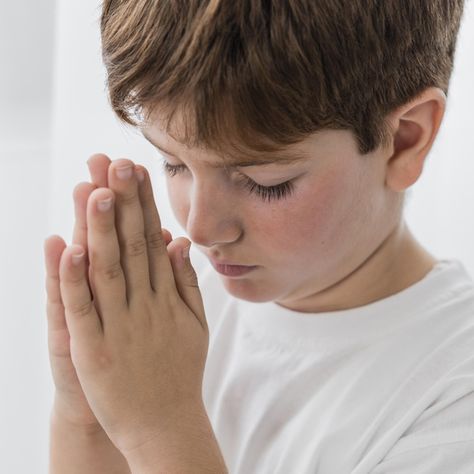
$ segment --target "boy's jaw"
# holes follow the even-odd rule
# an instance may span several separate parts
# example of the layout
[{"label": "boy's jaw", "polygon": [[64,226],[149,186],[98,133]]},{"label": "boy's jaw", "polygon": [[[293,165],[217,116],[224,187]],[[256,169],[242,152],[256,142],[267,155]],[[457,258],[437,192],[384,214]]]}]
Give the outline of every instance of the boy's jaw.
[{"label": "boy's jaw", "polygon": [[419,281],[429,273],[437,262],[436,258],[426,251],[416,240],[403,220],[377,250],[358,267],[328,287],[314,291],[314,282],[310,281],[302,287],[289,288],[295,281],[281,281],[280,289],[265,285],[271,277],[270,273],[259,273],[260,277],[256,280],[253,278],[256,270],[264,268],[260,265],[242,274],[224,274],[216,268],[217,263],[208,253],[201,249],[218,273],[223,277],[227,291],[237,298],[253,302],[273,301],[283,307],[292,311],[304,313],[316,313],[340,311],[363,306],[388,297],[406,289]]},{"label": "boy's jaw", "polygon": [[419,244],[410,231],[403,220],[377,250],[357,268],[347,276],[327,289],[313,293],[301,293],[296,297],[291,295],[274,302],[290,310],[305,313],[317,313],[347,310],[368,305],[398,293],[410,287],[422,279],[431,271],[438,260]]}]

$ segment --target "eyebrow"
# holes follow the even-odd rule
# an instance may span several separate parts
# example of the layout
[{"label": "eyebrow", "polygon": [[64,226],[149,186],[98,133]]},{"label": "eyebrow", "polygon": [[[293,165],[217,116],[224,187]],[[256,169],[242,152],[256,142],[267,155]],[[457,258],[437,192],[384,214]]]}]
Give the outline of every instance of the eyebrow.
[{"label": "eyebrow", "polygon": [[[271,164],[286,165],[294,164],[308,159],[308,157],[300,152],[294,152],[291,154],[277,154],[267,155],[263,154],[257,159],[249,159],[242,161],[232,160],[230,166],[232,168],[243,167],[262,166]],[[150,142],[158,151],[173,157],[180,159],[176,155],[153,142],[147,134],[142,131],[142,134],[146,140]],[[216,168],[227,167],[229,166],[227,165],[208,163],[210,167]]]}]

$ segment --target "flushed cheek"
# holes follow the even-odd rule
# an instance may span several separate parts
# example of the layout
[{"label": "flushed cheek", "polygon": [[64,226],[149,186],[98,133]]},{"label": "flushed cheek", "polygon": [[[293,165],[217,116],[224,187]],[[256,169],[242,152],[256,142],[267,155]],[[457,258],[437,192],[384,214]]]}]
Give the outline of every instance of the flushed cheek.
[{"label": "flushed cheek", "polygon": [[352,198],[342,193],[340,187],[327,180],[318,186],[308,186],[300,190],[295,200],[290,200],[278,210],[264,214],[259,222],[260,232],[264,237],[264,251],[266,255],[283,265],[301,264],[314,257],[321,263],[325,260],[331,260],[341,247],[351,228],[355,217],[350,208]]}]

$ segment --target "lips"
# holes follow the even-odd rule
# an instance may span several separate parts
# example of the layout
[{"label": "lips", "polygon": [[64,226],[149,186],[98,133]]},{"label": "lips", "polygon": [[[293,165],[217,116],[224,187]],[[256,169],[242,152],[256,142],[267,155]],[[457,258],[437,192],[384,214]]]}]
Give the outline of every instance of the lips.
[{"label": "lips", "polygon": [[256,268],[256,266],[242,265],[237,264],[227,263],[229,261],[217,261],[209,256],[209,258],[214,268],[217,272],[227,276],[234,277],[241,276],[251,271]]},{"label": "lips", "polygon": [[219,273],[228,277],[239,277],[244,275],[252,271],[258,267],[254,266],[240,266],[222,265],[216,264],[218,265],[214,265],[215,270]]}]

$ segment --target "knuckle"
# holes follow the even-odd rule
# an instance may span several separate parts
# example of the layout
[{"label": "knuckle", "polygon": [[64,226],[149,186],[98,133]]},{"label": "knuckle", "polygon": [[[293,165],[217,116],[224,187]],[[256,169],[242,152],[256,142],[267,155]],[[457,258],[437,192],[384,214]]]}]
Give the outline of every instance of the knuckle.
[{"label": "knuckle", "polygon": [[114,365],[114,361],[111,355],[104,348],[99,348],[89,347],[86,353],[76,358],[75,365],[81,366],[81,370],[90,375],[94,375],[101,374],[112,369]]},{"label": "knuckle", "polygon": [[96,365],[98,369],[102,372],[109,369],[114,366],[113,362],[113,358],[107,352],[101,351],[101,352],[97,354],[96,361]]},{"label": "knuckle", "polygon": [[68,285],[74,288],[75,287],[79,287],[83,285],[84,281],[84,276],[81,272],[80,274],[76,274],[68,275],[67,277],[67,281]]},{"label": "knuckle", "polygon": [[109,219],[102,219],[98,218],[94,225],[94,229],[98,232],[102,234],[108,234],[114,230],[114,226],[115,226],[114,222]]},{"label": "knuckle", "polygon": [[73,304],[68,308],[68,312],[74,316],[76,318],[86,316],[90,314],[92,310],[92,302],[90,299],[89,301]]},{"label": "knuckle", "polygon": [[121,265],[119,261],[117,261],[110,264],[106,265],[105,265],[97,269],[97,270],[103,277],[106,281],[109,281],[114,280],[120,277],[122,273],[122,270]]},{"label": "knuckle", "polygon": [[131,193],[126,193],[120,194],[118,199],[120,202],[120,204],[125,206],[136,205],[139,199],[137,194],[133,192],[129,192]]},{"label": "knuckle", "polygon": [[147,235],[147,240],[149,248],[153,250],[154,251],[158,251],[161,253],[165,253],[166,251],[166,243],[165,243],[163,234],[161,230],[157,229],[157,230],[150,231]]},{"label": "knuckle", "polygon": [[125,248],[127,255],[134,256],[138,256],[142,255],[146,253],[147,242],[144,235],[140,233],[138,233],[129,237],[125,242]]}]

